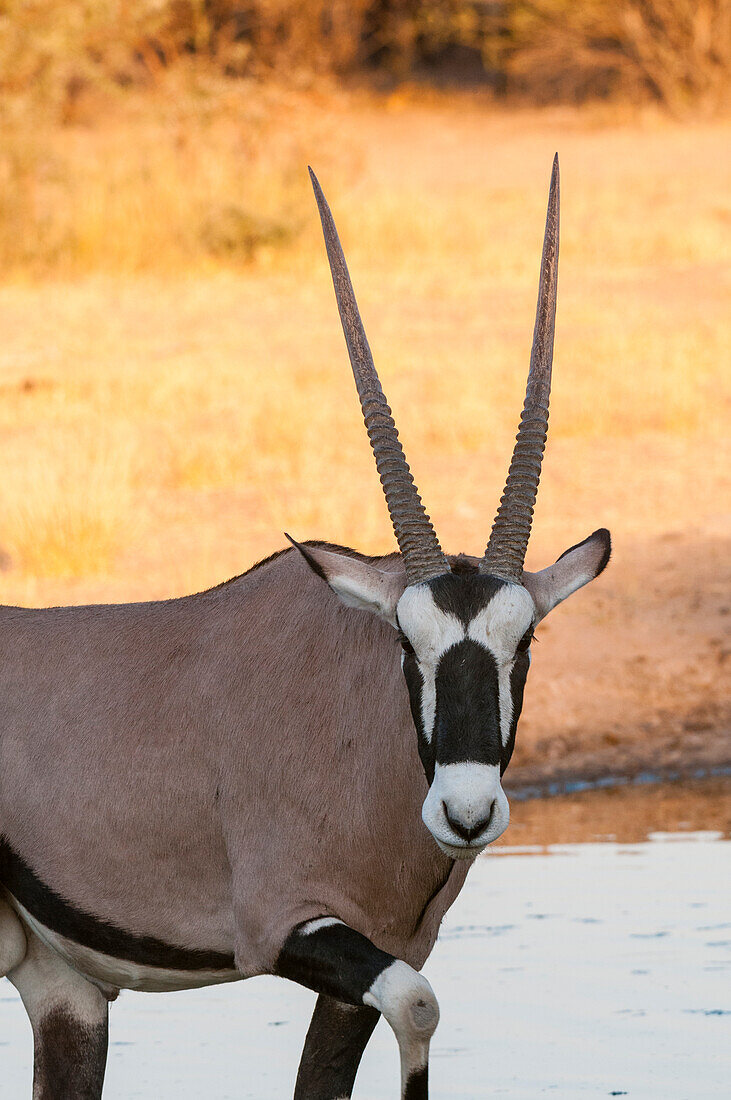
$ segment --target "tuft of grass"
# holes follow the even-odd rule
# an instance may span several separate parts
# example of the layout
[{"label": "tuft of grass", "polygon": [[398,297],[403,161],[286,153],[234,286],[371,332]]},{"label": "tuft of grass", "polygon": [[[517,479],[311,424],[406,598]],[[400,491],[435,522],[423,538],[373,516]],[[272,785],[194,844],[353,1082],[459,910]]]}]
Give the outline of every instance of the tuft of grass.
[{"label": "tuft of grass", "polygon": [[127,93],[126,98],[96,105],[88,121],[61,126],[31,99],[17,117],[3,118],[3,141],[0,147],[0,265],[6,277],[73,275],[95,272],[135,273],[150,270],[163,272],[245,265],[258,260],[266,263],[296,241],[304,222],[309,197],[303,141],[317,138],[319,123],[302,97],[244,82],[231,87],[213,78],[192,85],[178,70],[162,75],[153,91]]},{"label": "tuft of grass", "polygon": [[133,466],[131,448],[119,436],[111,438],[90,428],[87,422],[57,426],[55,431],[34,437],[32,444],[21,436],[5,448],[3,487],[3,543],[9,563],[21,575],[44,578],[72,578],[109,574],[121,541],[130,538],[134,529]]},{"label": "tuft of grass", "polygon": [[[451,549],[482,549],[502,486],[525,387],[551,154],[557,144],[562,153],[562,251],[550,441],[532,545],[599,521],[634,534],[717,523],[726,430],[723,371],[731,356],[728,310],[728,125],[586,128],[578,116],[495,115],[462,103],[383,114],[369,106],[321,123],[348,133],[345,164],[314,134],[314,160],[337,220],[374,355],[416,477],[443,541]],[[22,599],[36,575],[43,600],[80,597],[68,577],[98,577],[87,591],[125,596],[167,594],[219,581],[281,545],[284,528],[301,538],[324,537],[376,551],[394,545],[356,402],[317,220],[302,166],[305,229],[286,248],[286,265],[259,253],[256,264],[191,260],[179,271],[180,245],[140,214],[152,248],[109,207],[110,241],[104,241],[101,212],[89,240],[89,256],[104,256],[115,273],[0,286],[0,517],[0,599]],[[248,223],[235,216],[227,249],[247,251]],[[351,173],[351,149],[362,167]],[[192,165],[192,195],[200,179]]]}]

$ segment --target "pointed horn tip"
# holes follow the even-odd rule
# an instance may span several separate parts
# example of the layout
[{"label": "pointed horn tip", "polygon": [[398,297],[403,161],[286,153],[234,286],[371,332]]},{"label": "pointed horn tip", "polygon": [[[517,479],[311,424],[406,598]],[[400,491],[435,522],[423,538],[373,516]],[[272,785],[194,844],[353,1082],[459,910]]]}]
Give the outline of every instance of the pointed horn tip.
[{"label": "pointed horn tip", "polygon": [[319,209],[322,214],[324,208],[329,212],[329,207],[325,198],[324,193],[317,177],[312,168],[308,164],[308,171],[316,200]]},{"label": "pointed horn tip", "polygon": [[308,164],[308,171],[313,189],[315,193],[316,198],[320,198],[323,194],[319,181],[312,168]]},{"label": "pointed horn tip", "polygon": [[560,205],[560,174],[559,169],[558,152],[554,157],[549,189],[547,218],[548,216],[548,223],[557,231]]},{"label": "pointed horn tip", "polygon": [[560,175],[558,153],[556,153],[553,161],[550,184],[550,197],[558,196],[560,181]]}]

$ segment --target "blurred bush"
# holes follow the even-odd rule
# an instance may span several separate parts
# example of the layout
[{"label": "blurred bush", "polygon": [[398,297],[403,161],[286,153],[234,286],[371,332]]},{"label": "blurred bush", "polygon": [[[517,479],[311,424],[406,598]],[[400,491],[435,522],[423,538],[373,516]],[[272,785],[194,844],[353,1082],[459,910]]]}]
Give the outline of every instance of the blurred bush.
[{"label": "blurred bush", "polygon": [[509,7],[509,43],[504,56],[512,87],[523,90],[539,102],[558,100],[584,101],[593,98],[653,98],[675,112],[697,105],[714,109],[728,103],[731,74],[731,0],[518,0]]},{"label": "blurred bush", "polygon": [[[673,111],[720,107],[727,101],[731,66],[731,0],[217,0],[0,0],[0,268],[4,273],[189,267],[196,264],[245,263],[275,254],[298,236],[310,203],[303,167],[306,149],[318,148],[315,85],[340,79],[383,86],[407,80],[446,84],[477,83],[536,102],[654,99]],[[341,137],[317,157],[322,169],[330,158],[339,174],[350,170],[346,141]]]},{"label": "blurred bush", "polygon": [[145,269],[151,266],[173,270],[208,262],[244,263],[273,253],[297,235],[309,198],[304,149],[319,127],[302,95],[279,82],[258,80],[250,75],[231,80],[235,43],[225,64],[221,56],[225,27],[204,4],[161,0],[84,0],[71,4],[57,0],[0,0],[0,264],[3,274]]},{"label": "blurred bush", "polygon": [[715,106],[727,101],[731,66],[731,0],[248,0],[75,0],[0,0],[0,87],[4,112],[20,96],[40,100],[63,118],[73,120],[88,88],[120,89],[153,81],[162,71],[191,58],[223,76],[253,78],[271,76],[301,85],[319,74],[486,82],[501,92],[519,92],[541,102],[624,96],[654,98],[675,111],[693,103]]}]

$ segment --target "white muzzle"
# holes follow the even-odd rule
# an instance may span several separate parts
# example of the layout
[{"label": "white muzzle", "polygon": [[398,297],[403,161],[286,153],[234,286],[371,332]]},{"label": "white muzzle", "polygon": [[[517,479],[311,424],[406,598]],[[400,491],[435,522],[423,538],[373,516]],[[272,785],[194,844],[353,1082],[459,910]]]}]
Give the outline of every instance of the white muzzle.
[{"label": "white muzzle", "polygon": [[422,819],[441,849],[450,857],[456,859],[472,859],[489,844],[502,835],[509,823],[509,804],[501,785],[499,766],[474,763],[456,763],[436,766],[433,781],[422,808]]}]

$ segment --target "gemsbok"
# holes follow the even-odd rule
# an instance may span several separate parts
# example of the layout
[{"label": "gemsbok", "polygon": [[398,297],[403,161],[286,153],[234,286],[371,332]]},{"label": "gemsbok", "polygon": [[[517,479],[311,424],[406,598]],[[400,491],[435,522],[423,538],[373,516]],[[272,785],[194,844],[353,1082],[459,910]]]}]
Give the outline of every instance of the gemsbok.
[{"label": "gemsbok", "polygon": [[0,610],[0,968],[20,993],[34,1032],[34,1100],[98,1100],[102,1093],[108,1042],[108,1006],[122,988],[163,992],[275,973],[319,993],[293,1093],[298,1100],[339,1100],[350,1097],[361,1055],[381,1013],[395,1032],[400,1052],[402,1100],[427,1098],[428,1050],[440,1014],[432,988],[419,972],[475,857],[507,828],[510,809],[500,781],[513,752],[535,626],[554,606],[602,572],[610,556],[609,532],[599,529],[539,573],[523,571],[546,438],[556,305],[559,221],[558,159],[553,164],[526,398],[504,492],[483,557],[445,556],[418,494],[377,376],[330,209],[312,174],[339,311],[366,426],[400,552],[374,557],[323,542],[295,543],[219,587],[179,599],[122,605]]}]

